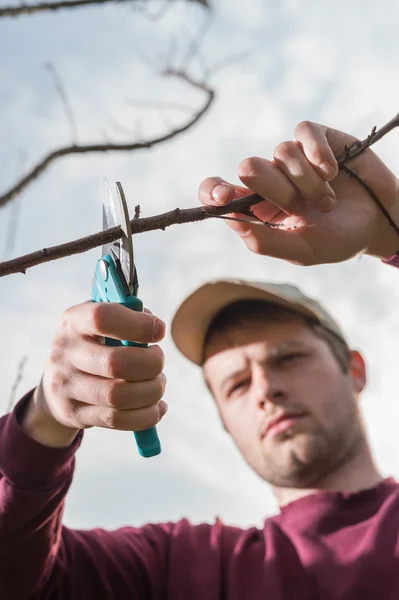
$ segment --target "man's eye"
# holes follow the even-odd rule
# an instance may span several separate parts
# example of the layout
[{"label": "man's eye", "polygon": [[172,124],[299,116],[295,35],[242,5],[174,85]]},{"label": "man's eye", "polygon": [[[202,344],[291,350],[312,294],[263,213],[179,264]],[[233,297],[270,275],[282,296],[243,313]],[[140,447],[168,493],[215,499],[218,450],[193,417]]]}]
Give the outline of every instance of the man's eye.
[{"label": "man's eye", "polygon": [[243,389],[249,385],[250,381],[249,379],[243,379],[245,380],[238,381],[233,385],[229,391],[229,396],[233,395],[234,393],[238,393],[243,391]]},{"label": "man's eye", "polygon": [[280,357],[280,362],[284,363],[288,363],[293,362],[298,359],[304,356],[302,355],[304,354],[296,353],[290,353]]}]

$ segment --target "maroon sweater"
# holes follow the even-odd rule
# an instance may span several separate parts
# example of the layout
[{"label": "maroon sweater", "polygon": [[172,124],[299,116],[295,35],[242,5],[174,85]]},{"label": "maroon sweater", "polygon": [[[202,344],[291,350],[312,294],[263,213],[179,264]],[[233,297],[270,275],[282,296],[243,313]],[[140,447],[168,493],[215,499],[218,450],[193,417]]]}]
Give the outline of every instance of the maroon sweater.
[{"label": "maroon sweater", "polygon": [[278,516],[266,519],[263,529],[252,528],[245,530],[216,521],[214,525],[193,525],[185,519],[177,523],[149,524],[140,528],[126,527],[113,532],[100,529],[81,531],[68,529],[61,524],[64,500],[73,476],[74,455],[82,436],[68,449],[52,449],[41,445],[27,436],[19,426],[17,416],[24,406],[25,398],[12,414],[0,419],[0,600],[44,599],[49,600],[303,600],[397,600],[399,596],[399,485],[389,478],[374,488],[356,493],[322,492],[302,498],[282,508]]}]

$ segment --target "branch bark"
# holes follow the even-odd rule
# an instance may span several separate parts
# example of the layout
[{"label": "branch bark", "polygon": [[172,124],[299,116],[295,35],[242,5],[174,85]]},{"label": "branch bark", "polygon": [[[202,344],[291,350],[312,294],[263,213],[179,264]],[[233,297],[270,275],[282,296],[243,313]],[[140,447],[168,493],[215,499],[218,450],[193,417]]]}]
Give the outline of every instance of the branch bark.
[{"label": "branch bark", "polygon": [[[68,256],[78,254],[121,238],[123,234],[120,226],[105,231],[96,233],[80,239],[60,245],[47,248],[7,261],[0,263],[0,277],[16,273],[25,273],[28,268]],[[144,218],[134,218],[131,222],[132,233],[136,234],[159,229],[165,230],[168,226],[199,221],[234,212],[245,212],[249,207],[265,200],[256,193],[242,198],[235,200],[224,206],[202,207],[186,209],[176,209],[156,216]]]},{"label": "branch bark", "polygon": [[[44,12],[53,12],[57,10],[79,8],[91,5],[100,5],[112,2],[116,4],[125,4],[134,2],[136,0],[63,0],[56,2],[41,2],[34,4],[24,4],[22,3],[15,6],[0,6],[0,18],[15,17],[23,15],[31,15]],[[194,4],[195,3],[201,5],[206,9],[210,8],[209,0],[185,0],[186,2]]]}]

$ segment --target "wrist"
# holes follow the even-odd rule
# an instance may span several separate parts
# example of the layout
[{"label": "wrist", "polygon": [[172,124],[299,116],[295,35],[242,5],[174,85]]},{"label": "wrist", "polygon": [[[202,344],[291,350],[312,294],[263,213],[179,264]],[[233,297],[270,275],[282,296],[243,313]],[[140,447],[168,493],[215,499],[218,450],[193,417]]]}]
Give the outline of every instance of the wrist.
[{"label": "wrist", "polygon": [[20,422],[22,428],[31,438],[45,446],[56,448],[68,447],[74,440],[80,429],[68,427],[58,422],[51,414],[45,404],[45,400],[41,384],[35,389]]}]

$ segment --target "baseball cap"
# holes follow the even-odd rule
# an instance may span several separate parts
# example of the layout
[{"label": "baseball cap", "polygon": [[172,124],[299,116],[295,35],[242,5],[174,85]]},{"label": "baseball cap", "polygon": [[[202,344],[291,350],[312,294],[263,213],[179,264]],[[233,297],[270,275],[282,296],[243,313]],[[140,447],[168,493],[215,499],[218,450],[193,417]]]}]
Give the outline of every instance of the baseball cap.
[{"label": "baseball cap", "polygon": [[313,320],[336,336],[348,345],[344,335],[339,326],[328,311],[316,300],[303,294],[299,288],[293,285],[285,283],[261,282],[236,279],[222,279],[208,282],[199,287],[186,298],[177,310],[172,320],[171,331],[172,337],[177,347],[184,356],[201,367],[203,359],[203,347],[210,324],[219,312],[230,304],[243,300],[263,300],[287,308]]}]

